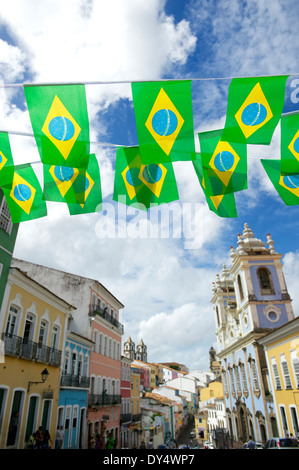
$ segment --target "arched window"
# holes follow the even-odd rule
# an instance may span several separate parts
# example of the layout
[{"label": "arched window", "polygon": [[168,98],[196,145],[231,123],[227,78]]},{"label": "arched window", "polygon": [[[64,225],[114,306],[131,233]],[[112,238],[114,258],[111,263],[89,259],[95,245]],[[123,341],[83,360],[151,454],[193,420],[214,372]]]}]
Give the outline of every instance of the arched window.
[{"label": "arched window", "polygon": [[262,294],[275,294],[274,290],[270,271],[266,268],[262,267],[258,269],[257,274],[259,282],[260,288]]},{"label": "arched window", "polygon": [[240,295],[240,299],[241,301],[244,300],[244,295],[241,279],[240,275],[238,273],[237,279],[238,287]]}]

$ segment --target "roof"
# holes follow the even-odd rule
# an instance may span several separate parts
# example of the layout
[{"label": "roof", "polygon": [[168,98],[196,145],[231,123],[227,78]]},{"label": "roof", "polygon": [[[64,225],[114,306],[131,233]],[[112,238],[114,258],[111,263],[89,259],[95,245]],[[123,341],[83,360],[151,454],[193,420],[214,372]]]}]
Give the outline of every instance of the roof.
[{"label": "roof", "polygon": [[45,269],[49,269],[53,271],[55,271],[66,274],[69,276],[78,277],[82,279],[89,280],[97,283],[112,297],[118,302],[121,307],[119,308],[124,308],[124,306],[107,288],[99,281],[95,279],[86,277],[76,274],[71,273],[47,266],[42,265],[28,261],[12,257],[12,264],[14,260],[15,262],[25,263],[37,266]]}]

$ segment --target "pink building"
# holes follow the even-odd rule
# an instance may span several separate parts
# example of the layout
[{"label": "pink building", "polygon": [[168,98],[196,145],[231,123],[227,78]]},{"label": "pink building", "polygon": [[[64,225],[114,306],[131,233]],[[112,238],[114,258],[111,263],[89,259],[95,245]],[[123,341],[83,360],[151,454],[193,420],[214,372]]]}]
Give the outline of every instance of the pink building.
[{"label": "pink building", "polygon": [[130,448],[131,440],[131,427],[132,421],[131,398],[131,366],[132,360],[122,355],[121,362],[121,405],[120,426],[121,428],[120,433],[120,444],[121,448]]},{"label": "pink building", "polygon": [[119,309],[124,307],[111,293],[103,289],[103,285],[99,284],[92,287],[90,294],[91,298],[90,307],[90,322],[92,326],[92,337],[94,344],[91,354],[90,365],[90,390],[88,406],[88,435],[97,434],[101,434],[106,440],[110,432],[111,432],[118,448],[120,444],[121,387],[121,339],[123,332],[123,327],[119,322]]}]

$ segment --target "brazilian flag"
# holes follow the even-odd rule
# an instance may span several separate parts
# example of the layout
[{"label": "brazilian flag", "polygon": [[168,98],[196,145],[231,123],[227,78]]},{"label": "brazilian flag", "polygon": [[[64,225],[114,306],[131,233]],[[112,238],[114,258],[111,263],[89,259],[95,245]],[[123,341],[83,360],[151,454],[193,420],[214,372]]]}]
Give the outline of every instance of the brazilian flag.
[{"label": "brazilian flag", "polygon": [[262,158],[261,162],[269,178],[277,192],[286,205],[299,205],[299,168],[297,174],[292,173],[290,174],[281,171],[281,160],[263,160]]},{"label": "brazilian flag", "polygon": [[127,205],[132,205],[141,210],[148,210],[151,205],[158,205],[171,202],[180,198],[179,197],[174,171],[171,163],[156,164],[154,163],[146,165],[142,163],[139,147],[135,147],[125,148],[121,147],[117,149],[114,188],[113,200],[119,202],[123,202]]},{"label": "brazilian flag", "polygon": [[42,217],[47,216],[47,209],[46,204],[43,198],[43,194],[37,177],[31,165],[29,164],[14,166],[14,175],[11,184],[3,187],[3,190],[13,223],[17,223]]},{"label": "brazilian flag", "polygon": [[231,82],[229,89],[226,121],[222,139],[229,142],[236,142],[252,144],[270,144],[275,129],[280,119],[284,104],[285,96],[285,87],[288,76],[272,76],[268,77],[235,78]]},{"label": "brazilian flag", "polygon": [[191,81],[167,81],[163,82],[140,82],[132,83],[132,91],[138,138],[141,159],[143,164],[162,164],[167,162],[192,160],[195,159],[195,150],[191,88]]},{"label": "brazilian flag", "polygon": [[100,184],[99,170],[95,155],[90,155],[88,169],[81,169],[63,166],[53,165],[43,165],[44,183],[44,197],[46,200],[60,202],[70,204],[78,204],[83,207],[95,184]]},{"label": "brazilian flag", "polygon": [[45,164],[65,166],[84,169],[87,168],[90,149],[89,124],[85,89],[84,85],[31,86],[25,85],[24,90],[32,126],[41,160]]},{"label": "brazilian flag", "polygon": [[290,173],[299,174],[299,114],[292,114],[294,115],[284,116],[281,119],[281,171],[286,173]]},{"label": "brazilian flag", "polygon": [[201,156],[202,155],[198,154],[196,160],[192,162],[194,169],[199,181],[205,195],[206,199],[209,209],[220,217],[227,218],[233,218],[237,217],[237,213],[235,201],[234,193],[220,194],[215,196],[211,196],[206,193],[205,184],[206,180],[204,179],[204,175]]},{"label": "brazilian flag", "polygon": [[217,130],[198,134],[201,152],[201,159],[203,170],[203,176],[205,183],[205,195],[214,196],[230,193],[247,189],[247,145],[243,143],[228,142],[222,140],[222,136],[223,130]]},{"label": "brazilian flag", "polygon": [[102,196],[101,185],[100,172],[98,162],[96,156],[92,154],[89,159],[89,163],[87,169],[79,171],[79,174],[76,179],[74,185],[75,189],[77,186],[77,191],[84,190],[83,194],[82,194],[84,202],[79,202],[81,198],[77,196],[78,202],[73,204],[69,202],[68,207],[70,215],[73,215],[89,213],[98,212],[102,210]]},{"label": "brazilian flag", "polygon": [[0,132],[0,187],[7,186],[11,186],[12,181],[14,173],[14,165],[9,138],[8,133],[4,132]]}]

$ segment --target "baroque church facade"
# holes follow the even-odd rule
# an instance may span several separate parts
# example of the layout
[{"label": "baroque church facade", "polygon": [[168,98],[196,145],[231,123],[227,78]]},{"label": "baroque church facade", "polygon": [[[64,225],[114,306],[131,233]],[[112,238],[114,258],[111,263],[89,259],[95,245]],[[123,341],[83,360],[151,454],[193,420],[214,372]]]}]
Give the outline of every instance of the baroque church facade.
[{"label": "baroque church facade", "polygon": [[268,439],[277,435],[277,426],[278,418],[275,414],[273,396],[269,385],[267,364],[263,347],[259,342],[266,334],[280,326],[287,323],[294,318],[291,300],[287,290],[281,263],[282,254],[278,254],[274,248],[274,242],[268,233],[267,238],[267,244],[256,238],[249,226],[245,223],[243,234],[238,234],[237,249],[231,248],[231,259],[232,263],[229,270],[224,264],[221,275],[216,275],[216,280],[213,284],[213,294],[212,301],[216,326],[217,348],[217,355],[220,365],[225,398],[229,430],[231,437],[246,442],[251,434],[256,441],[264,442]]}]

